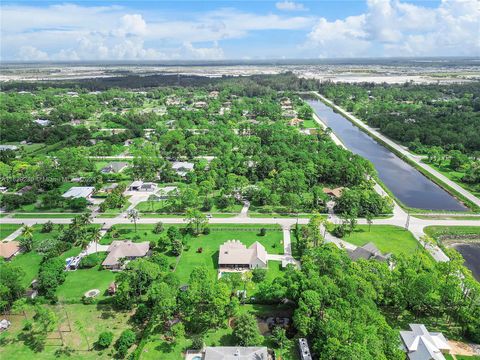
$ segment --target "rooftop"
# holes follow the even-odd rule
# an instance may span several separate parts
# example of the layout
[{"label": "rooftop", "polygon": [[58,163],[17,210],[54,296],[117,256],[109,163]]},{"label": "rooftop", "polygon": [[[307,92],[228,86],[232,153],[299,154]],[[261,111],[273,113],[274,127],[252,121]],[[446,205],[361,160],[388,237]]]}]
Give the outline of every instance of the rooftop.
[{"label": "rooftop", "polygon": [[219,265],[248,265],[252,264],[257,260],[267,265],[267,254],[265,248],[258,242],[253,243],[248,249],[244,244],[237,240],[229,240],[220,246],[219,257]]},{"label": "rooftop", "polygon": [[119,260],[123,258],[134,257],[142,257],[146,255],[149,250],[150,246],[148,242],[135,243],[129,240],[124,240],[120,241],[113,241],[107,250],[109,253],[101,265],[106,266],[114,266],[119,264]]},{"label": "rooftop", "polygon": [[434,332],[429,332],[423,324],[409,324],[411,331],[400,331],[400,335],[407,353],[407,357],[411,360],[446,360],[441,351],[449,351],[451,348],[443,334]]},{"label": "rooftop", "polygon": [[92,194],[95,188],[93,187],[72,187],[63,194],[62,197],[67,198],[82,198],[80,197],[86,198]]},{"label": "rooftop", "polygon": [[268,360],[268,352],[266,347],[237,347],[233,346],[231,347],[206,347],[205,350],[204,360]]}]

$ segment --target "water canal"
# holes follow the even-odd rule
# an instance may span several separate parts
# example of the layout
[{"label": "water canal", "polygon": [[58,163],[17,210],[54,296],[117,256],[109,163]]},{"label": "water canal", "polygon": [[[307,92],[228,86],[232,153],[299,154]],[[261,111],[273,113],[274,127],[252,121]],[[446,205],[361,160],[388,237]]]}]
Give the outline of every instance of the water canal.
[{"label": "water canal", "polygon": [[427,178],[417,170],[382,145],[378,143],[371,137],[354,125],[347,119],[319,100],[306,100],[323,122],[330,128],[351,151],[371,161],[375,167],[381,180],[402,203],[409,207],[423,209],[443,211],[468,211],[466,207],[454,197],[442,188]]}]

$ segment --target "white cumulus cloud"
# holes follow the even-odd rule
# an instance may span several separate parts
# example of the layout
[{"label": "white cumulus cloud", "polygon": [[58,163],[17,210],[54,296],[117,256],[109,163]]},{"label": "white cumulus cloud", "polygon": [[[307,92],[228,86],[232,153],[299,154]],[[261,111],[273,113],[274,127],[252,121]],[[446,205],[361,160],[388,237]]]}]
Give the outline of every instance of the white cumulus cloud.
[{"label": "white cumulus cloud", "polygon": [[307,36],[307,41],[302,48],[311,47],[316,55],[322,57],[330,57],[399,56],[478,56],[480,52],[480,41],[479,28],[480,20],[478,4],[476,0],[443,0],[437,8],[429,8],[397,0],[367,0],[368,9],[365,13],[330,22],[324,18],[320,18]]},{"label": "white cumulus cloud", "polygon": [[293,1],[283,0],[285,1],[277,2],[275,5],[278,10],[287,11],[303,11],[308,10],[302,3],[298,3]]}]

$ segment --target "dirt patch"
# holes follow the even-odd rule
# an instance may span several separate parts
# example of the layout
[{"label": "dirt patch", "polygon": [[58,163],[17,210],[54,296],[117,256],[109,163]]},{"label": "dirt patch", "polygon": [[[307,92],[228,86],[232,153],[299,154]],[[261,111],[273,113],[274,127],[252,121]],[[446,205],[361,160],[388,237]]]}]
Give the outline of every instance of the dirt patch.
[{"label": "dirt patch", "polygon": [[451,347],[451,349],[450,353],[453,355],[465,355],[470,356],[475,355],[475,352],[473,348],[470,344],[458,341],[449,340],[448,342]]}]

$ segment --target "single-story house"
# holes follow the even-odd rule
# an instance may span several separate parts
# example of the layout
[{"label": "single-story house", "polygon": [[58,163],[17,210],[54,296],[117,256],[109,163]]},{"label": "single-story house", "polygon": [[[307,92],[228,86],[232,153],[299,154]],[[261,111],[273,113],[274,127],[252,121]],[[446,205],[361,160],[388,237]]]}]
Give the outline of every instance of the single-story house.
[{"label": "single-story house", "polygon": [[25,186],[16,192],[17,195],[23,195],[33,190],[33,186],[30,185],[26,185],[28,186]]},{"label": "single-story house", "polygon": [[123,264],[122,259],[128,260],[132,260],[136,258],[143,257],[147,255],[149,251],[150,247],[149,242],[135,243],[129,240],[122,240],[118,241],[113,241],[107,250],[108,254],[102,264],[105,269],[116,270],[120,270]]},{"label": "single-story house", "polygon": [[34,121],[34,122],[41,126],[47,126],[51,123],[49,122],[51,121],[42,119],[37,119],[35,120]]},{"label": "single-story house", "polygon": [[238,360],[268,360],[272,358],[269,356],[267,347],[240,347],[232,346],[230,347],[226,346],[224,347],[206,347],[203,356],[203,360],[229,360],[233,359]]},{"label": "single-story house", "polygon": [[0,145],[0,151],[9,150],[15,151],[18,150],[18,146],[14,145]]},{"label": "single-story house", "polygon": [[344,188],[345,187],[338,187],[333,189],[327,188],[323,188],[323,192],[328,195],[332,197],[339,198],[341,195]]},{"label": "single-story house", "polygon": [[347,250],[350,258],[354,261],[361,259],[365,259],[367,260],[372,259],[384,262],[388,261],[391,255],[390,253],[384,255],[380,251],[373,243],[369,242],[363,246],[359,246],[354,250]]},{"label": "single-story house", "polygon": [[107,174],[110,173],[119,173],[125,169],[128,165],[128,163],[124,162],[113,162],[101,169],[101,173]]},{"label": "single-story house", "polygon": [[400,331],[400,335],[402,342],[402,346],[407,355],[407,358],[411,360],[445,360],[444,354],[448,354],[451,348],[447,340],[442,333],[434,332],[429,332],[423,324],[409,324],[411,331]]},{"label": "single-story house", "polygon": [[0,193],[2,193],[7,192],[8,188],[4,186],[0,186]]},{"label": "single-story house", "polygon": [[209,97],[212,98],[217,98],[219,95],[219,91],[212,91],[209,93]]},{"label": "single-story house", "polygon": [[194,169],[194,164],[190,162],[186,162],[176,161],[172,163],[172,167],[175,172],[179,175],[181,176],[185,176],[186,174]]},{"label": "single-story house", "polygon": [[16,255],[20,252],[21,248],[20,247],[20,243],[17,241],[11,241],[7,242],[0,242],[0,257],[4,258],[6,261],[10,260]]},{"label": "single-story house", "polygon": [[248,248],[238,240],[229,240],[220,246],[219,253],[219,268],[249,269],[260,268],[267,268],[268,264],[267,253],[264,247],[259,242],[255,242]]},{"label": "single-story house", "polygon": [[62,197],[67,198],[83,198],[87,199],[91,196],[95,189],[94,187],[72,187],[63,194]]},{"label": "single-story house", "polygon": [[292,126],[299,126],[304,123],[304,120],[296,117],[294,118],[289,121],[289,125]]},{"label": "single-story house", "polygon": [[197,101],[199,102],[195,102],[193,105],[194,107],[198,109],[199,108],[203,108],[207,107],[208,104],[206,102],[202,101]]},{"label": "single-story house", "polygon": [[140,180],[137,180],[132,182],[128,189],[130,191],[147,191],[152,192],[156,190],[157,188],[157,184],[149,182],[144,182]]},{"label": "single-story house", "polygon": [[110,193],[114,191],[118,186],[118,183],[113,183],[105,185],[102,189],[103,192]]},{"label": "single-story house", "polygon": [[110,284],[108,288],[108,293],[109,295],[113,295],[115,294],[117,290],[117,286],[115,282],[114,282],[110,283]]}]

